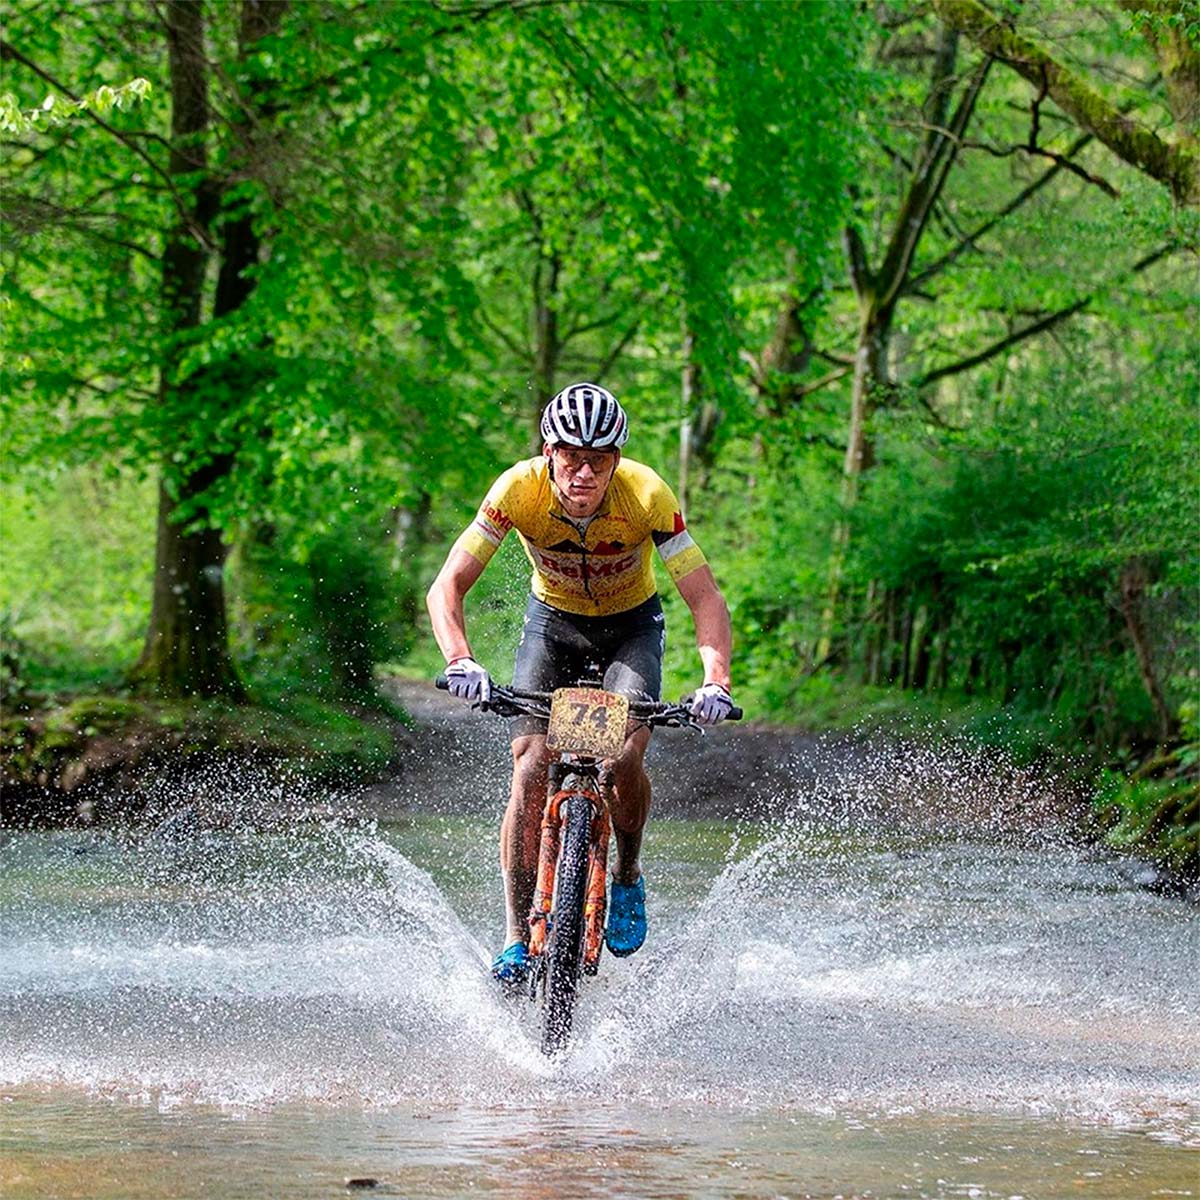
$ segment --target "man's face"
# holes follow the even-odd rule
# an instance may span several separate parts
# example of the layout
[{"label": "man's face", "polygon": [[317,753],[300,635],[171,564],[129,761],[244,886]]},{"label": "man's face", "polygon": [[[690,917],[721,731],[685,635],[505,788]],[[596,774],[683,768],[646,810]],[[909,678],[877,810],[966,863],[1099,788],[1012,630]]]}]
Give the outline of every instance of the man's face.
[{"label": "man's face", "polygon": [[568,514],[579,518],[593,515],[599,508],[620,458],[620,451],[579,448],[567,446],[552,447],[547,443],[543,451],[553,464],[555,484]]}]

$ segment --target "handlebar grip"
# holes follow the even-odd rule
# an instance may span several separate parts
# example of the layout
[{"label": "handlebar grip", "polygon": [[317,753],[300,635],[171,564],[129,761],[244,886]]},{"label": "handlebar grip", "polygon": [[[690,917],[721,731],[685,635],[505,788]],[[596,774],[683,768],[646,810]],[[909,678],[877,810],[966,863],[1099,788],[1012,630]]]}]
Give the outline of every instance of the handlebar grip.
[{"label": "handlebar grip", "polygon": [[443,674],[439,674],[434,681],[435,686],[438,690],[447,691],[449,686],[447,677]]},{"label": "handlebar grip", "polygon": [[[737,721],[743,719],[743,711],[740,707],[732,706],[725,719]],[[689,693],[681,697],[679,702],[681,707],[689,708],[694,698],[695,693]]]}]

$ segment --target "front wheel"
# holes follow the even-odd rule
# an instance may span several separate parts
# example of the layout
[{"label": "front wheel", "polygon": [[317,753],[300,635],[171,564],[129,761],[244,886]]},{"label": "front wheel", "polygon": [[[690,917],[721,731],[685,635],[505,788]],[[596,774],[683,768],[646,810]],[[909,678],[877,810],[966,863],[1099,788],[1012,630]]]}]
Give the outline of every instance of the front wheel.
[{"label": "front wheel", "polygon": [[551,929],[546,951],[546,972],[542,1006],[542,1052],[549,1055],[563,1048],[569,1039],[582,963],[592,809],[590,799],[577,793],[563,800],[562,836],[560,856],[556,873],[556,892]]}]

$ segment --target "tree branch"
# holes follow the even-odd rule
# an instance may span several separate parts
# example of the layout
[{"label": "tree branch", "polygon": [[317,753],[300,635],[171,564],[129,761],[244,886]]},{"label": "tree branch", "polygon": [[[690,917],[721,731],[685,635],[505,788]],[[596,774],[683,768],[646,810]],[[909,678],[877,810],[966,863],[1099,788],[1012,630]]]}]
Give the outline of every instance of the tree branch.
[{"label": "tree branch", "polygon": [[874,278],[871,271],[864,242],[861,234],[856,225],[847,224],[843,232],[843,240],[849,265],[851,280],[855,293],[860,299],[870,294],[874,284]]},{"label": "tree branch", "polygon": [[[181,217],[191,234],[202,245],[211,250],[212,246],[207,234],[194,220],[185,201],[176,188],[170,173],[162,168],[131,136],[109,124],[90,108],[85,111],[87,116],[101,128],[119,140],[148,165],[155,174],[164,180]],[[0,61],[12,60],[18,62],[77,104],[80,99],[60,82],[5,40],[0,39]]]},{"label": "tree branch", "polygon": [[948,128],[930,142],[931,150],[914,175],[897,219],[879,276],[884,282],[884,290],[877,300],[877,308],[882,310],[894,303],[900,292],[933,207],[940,195],[989,70],[992,59],[986,57],[974,71],[963,92]]},{"label": "tree branch", "polygon": [[[1002,220],[1022,206],[1063,170],[1069,170],[1075,173],[1082,172],[1069,162],[1092,141],[1094,135],[1084,132],[1069,146],[1064,154],[1049,154],[1055,164],[1020,192],[992,217],[963,238],[955,247],[910,279],[905,289],[906,294],[917,294],[920,288],[932,278],[949,266],[968,250],[975,249],[978,239],[986,234]],[[1095,182],[1107,191],[1108,185],[1098,179],[1094,180],[1083,171],[1084,176],[1091,182]]]},{"label": "tree branch", "polygon": [[1151,130],[1128,117],[1031,38],[1022,35],[978,0],[932,0],[934,9],[942,19],[964,33],[986,53],[997,58],[1039,88],[1044,86],[1050,98],[1084,129],[1092,133],[1122,160],[1168,187],[1179,204],[1200,205],[1200,147],[1185,141],[1173,144],[1162,139]]},{"label": "tree branch", "polygon": [[[1089,306],[1103,291],[1099,289],[1070,305],[1055,311],[995,342],[981,351],[956,362],[932,370],[914,380],[910,386],[918,392],[939,380],[965,372],[990,360],[1016,345],[1060,324]],[[1140,260],[1127,273],[1109,283],[1108,291],[1130,277],[1143,271],[1178,248],[1175,243],[1168,243]]]},{"label": "tree branch", "polygon": [[[1023,153],[1050,159],[1058,167],[1099,188],[1112,199],[1120,199],[1120,193],[1114,186],[1100,176],[1092,174],[1066,157],[1055,152],[1037,145],[1025,144],[1000,148],[980,142],[966,141],[962,144],[966,148],[981,150],[994,157],[1001,158]],[[1086,135],[1086,139],[1090,140],[1091,135]]]},{"label": "tree branch", "polygon": [[483,325],[521,362],[525,362],[530,359],[531,353],[528,347],[522,347],[514,338],[495,323],[487,314],[485,309],[481,306],[478,310],[479,317]]},{"label": "tree branch", "polygon": [[641,323],[640,316],[627,330],[601,362],[597,368],[596,377],[596,382],[601,382],[603,378],[612,367],[626,347],[636,335]]},{"label": "tree branch", "polygon": [[845,377],[853,372],[853,365],[848,365],[829,372],[815,381],[802,385],[794,390],[792,400],[799,400]]},{"label": "tree branch", "polygon": [[[599,317],[591,321],[571,325],[561,337],[560,344],[564,346],[579,335],[616,324],[622,314],[618,311],[607,316]],[[635,304],[640,304],[644,297],[640,296],[635,299]]]}]

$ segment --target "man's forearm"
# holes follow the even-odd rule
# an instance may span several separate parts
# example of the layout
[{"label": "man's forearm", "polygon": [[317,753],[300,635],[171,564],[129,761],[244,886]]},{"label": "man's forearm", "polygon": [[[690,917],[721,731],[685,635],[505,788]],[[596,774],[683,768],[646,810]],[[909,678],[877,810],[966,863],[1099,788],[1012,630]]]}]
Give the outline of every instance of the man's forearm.
[{"label": "man's forearm", "polygon": [[431,588],[427,596],[427,604],[433,635],[447,662],[457,658],[471,656],[471,649],[466,636],[463,597],[457,591],[438,579]]},{"label": "man's forearm", "polygon": [[454,659],[473,656],[465,629],[464,598],[484,570],[484,564],[456,547],[451,552],[427,593],[426,602],[434,637],[448,663]]},{"label": "man's forearm", "polygon": [[730,668],[732,644],[731,622],[726,604],[719,593],[705,598],[693,612],[698,649],[704,668],[704,683],[716,683],[729,690],[731,685]]}]

